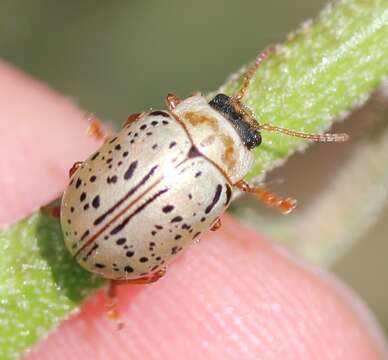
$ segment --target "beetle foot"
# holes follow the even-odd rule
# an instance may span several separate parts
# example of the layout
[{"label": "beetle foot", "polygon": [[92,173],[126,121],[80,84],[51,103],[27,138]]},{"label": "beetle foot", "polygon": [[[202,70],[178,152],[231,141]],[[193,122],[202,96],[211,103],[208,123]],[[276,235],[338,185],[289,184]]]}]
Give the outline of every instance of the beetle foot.
[{"label": "beetle foot", "polygon": [[287,199],[282,198],[276,194],[262,187],[251,187],[248,183],[243,180],[241,180],[234,184],[235,187],[244,192],[252,193],[261,200],[268,206],[273,206],[277,207],[279,211],[283,214],[287,214],[291,212],[296,206],[297,202],[295,199],[289,198],[285,198]]}]

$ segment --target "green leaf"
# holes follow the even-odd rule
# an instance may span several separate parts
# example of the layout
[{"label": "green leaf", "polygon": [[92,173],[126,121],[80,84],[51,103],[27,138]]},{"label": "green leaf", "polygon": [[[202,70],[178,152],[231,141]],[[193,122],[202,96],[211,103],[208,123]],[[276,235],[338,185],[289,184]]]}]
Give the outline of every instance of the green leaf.
[{"label": "green leaf", "polygon": [[[375,1],[367,0],[345,0],[325,9],[315,23],[306,25],[298,32],[290,36],[284,44],[278,46],[278,52],[264,63],[256,75],[250,87],[245,100],[262,123],[268,123],[307,132],[321,132],[328,128],[336,118],[340,118],[348,110],[363,101],[388,73],[388,10],[386,0]],[[39,213],[0,232],[0,340],[0,359],[12,359],[26,350],[77,308],[84,298],[105,282],[81,269],[64,247],[60,226],[57,220],[43,213]],[[255,152],[256,162],[248,178],[263,177],[266,172],[285,161],[290,154],[307,146],[305,141],[269,133],[263,134],[264,142]],[[231,94],[240,86],[239,76],[234,76],[219,90]]]},{"label": "green leaf", "polygon": [[57,219],[40,212],[0,233],[0,359],[9,359],[15,357],[34,343],[78,307],[81,301],[88,295],[105,282],[101,279],[82,269],[72,257],[65,247],[60,225]]}]

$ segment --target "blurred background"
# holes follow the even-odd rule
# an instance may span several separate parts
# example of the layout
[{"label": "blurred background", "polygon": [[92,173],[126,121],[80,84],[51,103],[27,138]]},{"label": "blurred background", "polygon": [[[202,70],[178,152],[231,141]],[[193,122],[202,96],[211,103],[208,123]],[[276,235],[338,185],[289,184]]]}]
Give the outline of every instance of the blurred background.
[{"label": "blurred background", "polygon": [[[2,0],[0,4],[0,56],[72,99],[87,111],[91,111],[114,127],[119,127],[129,114],[162,106],[165,94],[173,92],[183,97],[196,90],[206,92],[214,90],[222,84],[227,76],[251,60],[268,44],[283,41],[287,33],[297,28],[300,23],[315,16],[326,3],[322,0],[223,1],[217,0],[181,1],[177,0],[119,1],[108,1]],[[388,205],[372,223],[366,227],[351,247],[321,264],[327,265],[364,299],[388,333],[388,261],[387,221]],[[307,154],[293,156],[284,167],[273,172],[267,181],[277,192],[298,198],[301,205],[301,212],[309,222],[308,206],[325,188],[354,151],[350,144],[340,148],[312,147]],[[234,208],[235,213],[247,221],[260,218],[259,223],[272,223],[273,213],[264,210],[248,199],[241,199]],[[351,115],[352,119],[336,128],[358,135],[365,124],[364,120],[371,111],[362,109]],[[381,94],[369,102],[369,106],[387,114]],[[314,242],[311,234],[319,233],[319,228],[314,228],[307,239]],[[300,250],[294,242],[287,242],[288,246]]]}]

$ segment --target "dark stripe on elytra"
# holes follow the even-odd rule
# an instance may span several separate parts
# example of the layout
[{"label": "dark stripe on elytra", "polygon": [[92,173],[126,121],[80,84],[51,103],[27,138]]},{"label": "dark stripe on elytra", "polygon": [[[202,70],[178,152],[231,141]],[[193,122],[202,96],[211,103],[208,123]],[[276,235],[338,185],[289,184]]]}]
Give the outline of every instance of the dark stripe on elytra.
[{"label": "dark stripe on elytra", "polygon": [[228,205],[231,199],[232,195],[232,190],[229,184],[227,183],[225,184],[226,190],[226,198],[225,205]]},{"label": "dark stripe on elytra", "polygon": [[111,230],[110,235],[114,235],[120,232],[128,223],[131,219],[142,211],[149,205],[153,202],[160,196],[165,193],[170,189],[166,188],[162,190],[161,190],[155,194],[140,206],[131,214],[124,219],[120,224]]},{"label": "dark stripe on elytra", "polygon": [[211,212],[211,211],[219,200],[221,195],[222,190],[222,186],[219,184],[218,183],[214,197],[211,203],[206,207],[205,212],[207,214]]},{"label": "dark stripe on elytra", "polygon": [[160,116],[168,118],[170,117],[169,114],[162,111],[154,111],[152,112],[148,115],[155,116]]},{"label": "dark stripe on elytra", "polygon": [[155,165],[143,178],[137,185],[132,188],[114,205],[104,213],[95,220],[93,224],[98,225],[105,220],[105,218],[109,215],[125,201],[131,196],[152,177],[155,171],[158,167],[158,165]]},{"label": "dark stripe on elytra", "polygon": [[82,260],[84,261],[88,261],[87,260],[89,257],[99,246],[98,244],[94,244],[93,246],[83,258]]}]

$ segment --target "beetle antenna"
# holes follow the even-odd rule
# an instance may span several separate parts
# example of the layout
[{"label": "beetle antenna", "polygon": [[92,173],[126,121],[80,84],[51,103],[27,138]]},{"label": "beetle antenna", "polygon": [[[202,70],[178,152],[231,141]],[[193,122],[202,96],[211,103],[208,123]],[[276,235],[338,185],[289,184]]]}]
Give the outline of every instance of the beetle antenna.
[{"label": "beetle antenna", "polygon": [[256,128],[260,131],[265,130],[263,131],[277,132],[291,136],[305,139],[318,142],[344,142],[349,139],[349,135],[345,133],[334,133],[316,134],[312,134],[300,132],[267,124],[258,124]]},{"label": "beetle antenna", "polygon": [[241,88],[241,89],[232,97],[238,101],[240,101],[244,96],[254,75],[259,67],[263,62],[263,61],[267,59],[269,55],[275,52],[275,47],[270,47],[266,49],[265,49],[248,68],[246,72],[244,73],[243,78],[243,84]]}]

